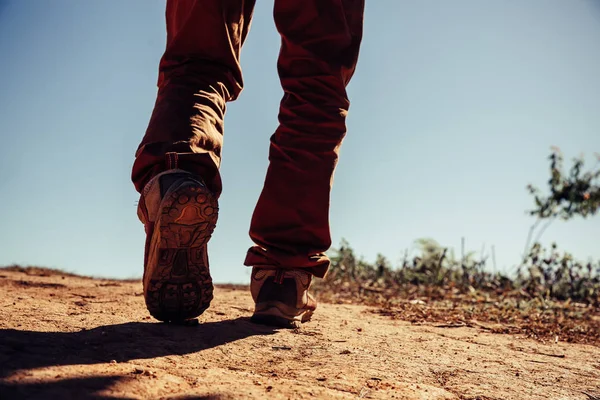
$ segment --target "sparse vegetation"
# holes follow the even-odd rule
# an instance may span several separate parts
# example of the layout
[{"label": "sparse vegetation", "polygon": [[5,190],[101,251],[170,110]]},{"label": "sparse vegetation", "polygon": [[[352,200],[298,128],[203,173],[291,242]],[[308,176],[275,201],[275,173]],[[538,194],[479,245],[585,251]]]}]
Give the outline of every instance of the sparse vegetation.
[{"label": "sparse vegetation", "polygon": [[332,265],[325,279],[316,283],[314,289],[320,300],[336,303],[357,303],[376,306],[375,312],[416,323],[439,323],[450,326],[478,326],[499,333],[516,333],[542,340],[554,340],[600,344],[600,262],[579,263],[568,253],[560,253],[554,245],[547,251],[538,244],[534,245],[523,266],[527,272],[513,277],[486,271],[486,260],[468,256],[461,260],[454,259],[452,252],[430,239],[417,241],[420,247],[420,254],[409,259],[405,258],[396,269],[381,255],[372,264],[358,258],[348,243],[344,242],[332,255]]},{"label": "sparse vegetation", "polygon": [[[332,265],[324,283],[327,287],[366,294],[389,293],[394,291],[399,294],[407,292],[422,293],[426,292],[436,298],[435,293],[450,289],[458,293],[493,293],[498,295],[509,292],[524,299],[539,298],[545,300],[569,300],[600,308],[600,262],[590,262],[585,263],[575,260],[571,254],[558,251],[556,243],[547,251],[537,242],[532,248],[518,274],[512,277],[499,273],[490,273],[486,267],[486,258],[476,259],[473,253],[467,254],[461,261],[455,258],[453,252],[431,239],[420,239],[416,242],[421,252],[410,259],[406,256],[399,267],[393,268],[388,260],[382,255],[378,255],[375,264],[357,258],[351,246],[345,241],[332,254]],[[526,268],[527,273],[520,272]]]},{"label": "sparse vegetation", "polygon": [[531,184],[527,186],[528,191],[533,195],[536,207],[529,211],[530,215],[543,219],[554,218],[558,217],[567,220],[577,216],[585,218],[595,215],[600,207],[600,154],[595,154],[597,161],[594,167],[587,172],[583,172],[584,162],[583,155],[573,160],[573,164],[568,174],[564,172],[563,161],[563,156],[559,149],[554,147],[550,156],[550,179],[548,180],[549,194],[543,196],[539,190]]},{"label": "sparse vegetation", "polygon": [[[541,234],[555,218],[567,220],[579,215],[585,219],[595,214],[600,206],[600,170],[583,171],[583,158],[576,159],[568,175],[563,172],[562,157],[558,149],[553,149],[550,160],[549,194],[545,196],[530,184],[527,189],[533,195],[536,208],[527,212],[538,219],[530,231],[525,253],[515,274],[492,273],[487,266],[488,258],[477,252],[464,253],[458,259],[452,250],[431,239],[417,239],[418,255],[410,257],[406,253],[399,266],[394,266],[381,254],[373,264],[358,258],[349,243],[345,241],[331,253],[332,264],[326,279],[316,285],[315,290],[321,299],[337,302],[359,302],[383,307],[385,313],[415,322],[439,322],[465,324],[487,322],[504,324],[500,331],[525,333],[529,336],[544,339],[600,342],[600,261],[578,261],[570,253],[559,251],[555,242],[546,250],[539,241]],[[542,221],[547,222],[537,233],[535,242],[530,247],[529,242]]]}]

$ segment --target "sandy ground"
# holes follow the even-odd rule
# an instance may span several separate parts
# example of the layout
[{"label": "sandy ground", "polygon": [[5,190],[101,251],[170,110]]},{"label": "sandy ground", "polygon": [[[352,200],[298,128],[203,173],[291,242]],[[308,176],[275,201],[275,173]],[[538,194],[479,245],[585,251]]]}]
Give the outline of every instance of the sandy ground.
[{"label": "sandy ground", "polygon": [[303,399],[307,398],[364,399],[600,399],[600,347],[560,343],[543,344],[516,336],[491,334],[475,328],[462,327],[456,328],[416,325],[379,316],[362,306],[320,304],[313,320],[297,331],[275,330],[248,322],[252,304],[250,294],[240,288],[221,286],[216,289],[213,304],[196,326],[171,326],[151,320],[144,307],[140,282],[100,280],[58,274],[42,270],[25,272],[0,270],[0,399],[38,398],[111,399],[163,398],[178,399]]}]

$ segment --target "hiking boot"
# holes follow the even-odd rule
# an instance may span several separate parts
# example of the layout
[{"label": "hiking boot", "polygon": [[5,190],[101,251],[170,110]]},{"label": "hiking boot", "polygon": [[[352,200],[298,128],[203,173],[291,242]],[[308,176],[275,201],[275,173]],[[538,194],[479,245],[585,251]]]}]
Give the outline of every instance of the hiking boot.
[{"label": "hiking boot", "polygon": [[265,269],[253,266],[251,281],[251,293],[255,303],[255,310],[251,320],[256,323],[287,328],[297,328],[302,323],[309,321],[317,305],[316,300],[307,292],[311,284],[312,275],[301,270],[273,269]]},{"label": "hiking boot", "polygon": [[145,187],[141,195],[138,207],[138,216],[145,226],[146,237],[143,285],[146,305],[151,315],[158,320],[180,322],[197,317],[207,309],[213,297],[213,287],[209,269],[207,250],[207,244],[216,225],[218,213],[218,204],[216,198],[198,177],[182,170],[172,169],[155,176]]}]

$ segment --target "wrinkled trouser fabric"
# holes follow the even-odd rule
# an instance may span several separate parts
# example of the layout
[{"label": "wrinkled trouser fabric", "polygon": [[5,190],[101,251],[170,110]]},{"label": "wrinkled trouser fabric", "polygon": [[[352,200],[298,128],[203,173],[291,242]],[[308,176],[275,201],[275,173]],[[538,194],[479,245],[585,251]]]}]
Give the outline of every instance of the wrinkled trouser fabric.
[{"label": "wrinkled trouser fabric", "polygon": [[[346,131],[345,121],[349,106],[346,88],[355,70],[362,36],[364,0],[275,0],[274,19],[282,40],[277,67],[284,93],[279,112],[279,126],[271,138],[269,157],[270,162],[263,188],[251,221],[250,236],[255,244],[247,253],[245,265],[284,268],[302,268],[316,276],[323,277],[330,263],[325,252],[331,245],[328,217],[331,185],[341,143]],[[223,121],[227,102],[235,100],[243,89],[243,81],[239,59],[240,51],[249,31],[255,0],[167,0],[166,12],[167,40],[166,50],[160,61],[157,98],[147,131],[137,151],[132,173],[133,183],[139,192],[153,176],[174,165],[199,175],[217,196],[221,194],[222,184],[219,172],[223,139]]]}]

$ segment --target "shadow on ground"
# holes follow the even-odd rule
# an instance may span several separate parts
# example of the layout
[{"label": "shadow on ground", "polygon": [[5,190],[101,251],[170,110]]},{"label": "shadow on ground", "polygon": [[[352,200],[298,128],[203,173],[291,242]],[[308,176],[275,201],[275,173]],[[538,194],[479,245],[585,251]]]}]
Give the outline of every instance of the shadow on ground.
[{"label": "shadow on ground", "polygon": [[[238,319],[204,323],[196,326],[180,326],[158,323],[145,323],[135,322],[102,326],[89,330],[74,332],[41,332],[10,329],[0,329],[0,379],[8,377],[15,371],[54,366],[107,363],[112,361],[123,362],[139,359],[148,359],[165,356],[190,354],[256,335],[274,334],[275,329],[251,323],[247,317]],[[112,385],[121,376],[99,376],[90,378],[70,379],[49,383],[34,383],[18,384],[0,383],[0,398],[53,398],[52,393],[57,393],[56,398],[70,398],[101,399],[106,397],[92,394]],[[205,397],[189,397],[186,399],[222,399],[216,395]]]},{"label": "shadow on ground", "polygon": [[[116,375],[114,376],[101,376],[81,378],[75,378],[52,382],[35,383],[23,385],[10,385],[0,384],[0,398],[5,399],[58,399],[63,400],[67,399],[94,400],[114,400],[117,398],[102,395],[98,393],[104,389],[111,386],[124,377]],[[224,396],[217,394],[212,395],[200,396],[165,397],[169,400],[230,400],[230,396]],[[120,400],[135,399],[128,397],[117,397]]]}]

